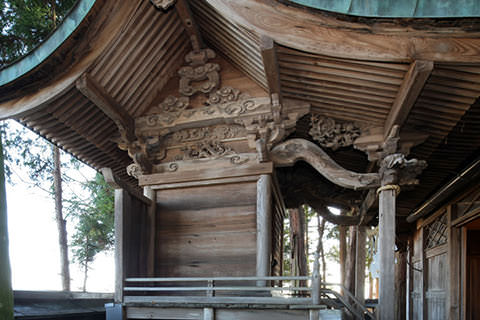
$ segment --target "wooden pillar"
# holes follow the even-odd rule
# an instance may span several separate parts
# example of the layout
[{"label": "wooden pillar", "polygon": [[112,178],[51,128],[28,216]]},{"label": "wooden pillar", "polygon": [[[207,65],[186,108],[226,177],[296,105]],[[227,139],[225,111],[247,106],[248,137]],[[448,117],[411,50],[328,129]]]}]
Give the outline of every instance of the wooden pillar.
[{"label": "wooden pillar", "polygon": [[447,293],[447,318],[453,320],[460,320],[461,289],[460,287],[461,279],[461,264],[460,266],[461,258],[461,234],[460,229],[452,225],[452,221],[457,217],[451,205],[447,206],[447,226],[448,230],[447,237],[448,250],[447,248],[448,260],[447,267],[449,282]]},{"label": "wooden pillar", "polygon": [[[339,226],[339,249],[340,269],[341,281],[340,283],[344,285],[345,284],[346,266],[346,249],[347,251],[346,241],[347,227],[345,226]],[[343,294],[343,289],[341,289],[341,293]]]},{"label": "wooden pillar", "polygon": [[378,246],[380,259],[380,263],[379,300],[379,320],[389,320],[395,318],[395,275],[394,271],[395,267],[395,257],[394,253],[395,245],[395,204],[396,190],[392,189],[385,189],[380,191],[379,200],[379,237]]},{"label": "wooden pillar", "polygon": [[11,281],[11,272],[9,258],[9,249],[8,234],[7,215],[6,196],[4,170],[3,151],[1,137],[0,134],[0,271],[0,319],[13,320],[13,295]]},{"label": "wooden pillar", "polygon": [[405,320],[406,318],[407,304],[406,300],[407,296],[407,252],[405,247],[405,250],[402,250],[396,253],[395,283],[396,281],[395,290],[396,290],[395,297],[396,302],[395,305],[395,320]]},{"label": "wooden pillar", "polygon": [[366,254],[366,226],[357,226],[356,241],[356,252],[355,275],[355,295],[360,302],[364,305],[365,297],[365,276]]},{"label": "wooden pillar", "polygon": [[155,246],[156,240],[155,242],[156,236],[156,192],[150,187],[144,187],[144,195],[152,201],[148,209],[149,223],[149,236],[147,266],[147,272],[149,276],[153,277],[155,272],[155,258],[156,250]]},{"label": "wooden pillar", "polygon": [[128,197],[129,197],[128,193],[123,189],[115,189],[114,213],[115,225],[115,284],[114,301],[117,305],[123,302],[123,291],[125,275],[125,243],[124,235],[125,227],[125,215]]},{"label": "wooden pillar", "polygon": [[[257,245],[256,268],[256,276],[270,276],[270,266],[272,227],[272,179],[270,175],[261,175],[257,182]],[[258,281],[257,286],[267,286],[267,281]]]},{"label": "wooden pillar", "polygon": [[[290,223],[290,233],[292,256],[291,262],[292,270],[292,275],[297,276],[306,276],[308,271],[307,270],[307,262],[305,242],[305,213],[302,207],[298,207],[300,208],[289,209]],[[296,282],[298,286],[306,286],[306,281],[300,281]]]}]

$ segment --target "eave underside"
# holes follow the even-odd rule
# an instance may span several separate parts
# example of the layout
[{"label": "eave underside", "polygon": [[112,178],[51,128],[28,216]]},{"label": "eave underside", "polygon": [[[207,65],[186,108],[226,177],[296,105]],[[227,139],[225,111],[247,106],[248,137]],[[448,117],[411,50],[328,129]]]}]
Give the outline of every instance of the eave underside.
[{"label": "eave underside", "polygon": [[[212,8],[218,1],[191,1],[190,6],[202,37],[208,45],[246,76],[268,91],[272,91],[269,64],[262,55],[262,36],[273,36],[275,61],[281,97],[311,103],[311,113],[300,120],[292,136],[313,140],[309,133],[311,115],[328,116],[341,122],[352,121],[371,126],[384,127],[403,87],[416,57],[411,56],[400,58],[402,47],[395,54],[379,53],[379,43],[372,43],[370,55],[360,54],[355,57],[355,49],[349,52],[339,45],[337,55],[329,54],[328,47],[319,53],[314,49],[325,41],[321,33],[318,39],[310,34],[309,42],[316,46],[305,45],[303,32],[294,46],[289,34],[282,39],[278,32],[271,32],[271,19],[261,28],[256,28],[254,22],[246,21],[241,11],[234,20],[222,10],[226,7]],[[429,166],[418,179],[422,182],[411,191],[402,191],[398,200],[398,217],[406,216],[416,207],[478,154],[480,144],[479,131],[480,61],[471,52],[479,52],[476,35],[463,32],[449,37],[436,29],[423,31],[426,35],[437,34],[431,42],[435,45],[444,38],[446,46],[454,42],[469,49],[468,61],[454,62],[455,56],[445,52],[444,61],[437,57],[421,91],[400,125],[403,130],[412,130],[428,135],[427,141],[412,149],[411,157],[426,160]],[[85,63],[84,69],[131,118],[145,115],[180,66],[184,64],[183,58],[191,48],[189,36],[176,10],[159,11],[148,1],[133,1],[112,19],[116,22],[115,34],[110,35],[106,44],[86,63],[80,54],[74,61],[79,64]],[[53,97],[42,91],[41,77],[34,73],[18,81],[25,84],[31,78],[30,88],[36,89],[22,93],[18,87],[6,86],[0,89],[10,99],[0,104],[0,115],[8,114],[95,168],[110,167],[126,182],[136,185],[136,181],[126,174],[125,167],[132,162],[127,153],[117,148],[116,140],[119,136],[116,123],[75,87],[75,80],[68,77],[70,71],[75,78],[78,74],[74,66],[64,72],[56,71],[49,78],[48,84],[71,81]],[[296,180],[283,189],[287,202],[295,203],[302,186],[315,184],[317,175],[309,173],[310,167],[298,166],[277,171],[281,177],[295,176]],[[329,155],[342,166],[352,171],[363,172],[374,170],[375,165],[369,162],[365,154],[349,146],[336,151],[328,150]],[[327,195],[340,201],[359,201],[362,195],[334,188],[327,182],[318,183],[319,195],[326,190],[335,190],[337,195]],[[282,19],[292,9],[277,5],[279,30],[283,28]],[[21,105],[24,100],[32,107],[15,114],[11,107]],[[361,40],[364,33],[353,30],[345,41],[349,43],[354,36]],[[54,70],[57,58],[44,62]],[[399,31],[400,45],[406,41],[403,32]],[[112,30],[107,21],[102,20],[108,33]],[[381,36],[393,33],[391,29],[383,29]],[[111,6],[111,1],[105,0],[103,5],[107,8]],[[83,42],[93,40],[79,37],[81,48]],[[418,56],[429,58],[427,50]],[[273,13],[260,11],[258,17]],[[337,26],[332,26],[332,32],[339,32]],[[95,37],[102,38],[101,29]],[[238,5],[225,1],[234,8]],[[310,20],[306,20],[305,27],[309,26]],[[242,1],[244,6],[252,1]]]}]

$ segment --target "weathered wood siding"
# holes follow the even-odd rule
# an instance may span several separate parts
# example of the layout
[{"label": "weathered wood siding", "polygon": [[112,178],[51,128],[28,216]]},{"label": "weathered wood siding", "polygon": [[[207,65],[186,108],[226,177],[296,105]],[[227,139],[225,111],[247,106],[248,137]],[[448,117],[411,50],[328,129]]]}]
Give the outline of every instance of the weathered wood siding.
[{"label": "weathered wood siding", "polygon": [[254,275],[256,266],[256,182],[251,182],[161,190],[157,191],[157,211],[156,276],[178,277],[183,276],[239,276]]},{"label": "weathered wood siding", "polygon": [[467,310],[466,319],[470,320],[477,319],[480,315],[480,230],[468,230],[467,235],[467,283],[466,293],[467,301]]},{"label": "weathered wood siding", "polygon": [[124,235],[125,249],[125,255],[124,259],[125,267],[125,277],[137,277],[148,276],[148,262],[150,231],[149,226],[150,222],[148,212],[148,206],[137,198],[126,193],[124,194],[128,198],[124,212],[124,225],[125,231]]}]

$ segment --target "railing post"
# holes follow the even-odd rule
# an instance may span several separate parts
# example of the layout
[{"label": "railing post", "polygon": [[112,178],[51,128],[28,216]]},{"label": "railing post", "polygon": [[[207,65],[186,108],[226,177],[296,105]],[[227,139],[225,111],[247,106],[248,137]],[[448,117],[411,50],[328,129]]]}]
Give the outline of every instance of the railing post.
[{"label": "railing post", "polygon": [[318,253],[315,253],[315,259],[313,268],[312,281],[312,292],[311,290],[312,304],[316,305],[320,304],[320,293],[321,281],[319,271],[319,260],[318,262],[319,257]]},{"label": "railing post", "polygon": [[207,291],[207,296],[209,297],[213,297],[215,296],[215,292],[214,288],[215,284],[214,280],[208,280],[208,287],[213,289]]}]

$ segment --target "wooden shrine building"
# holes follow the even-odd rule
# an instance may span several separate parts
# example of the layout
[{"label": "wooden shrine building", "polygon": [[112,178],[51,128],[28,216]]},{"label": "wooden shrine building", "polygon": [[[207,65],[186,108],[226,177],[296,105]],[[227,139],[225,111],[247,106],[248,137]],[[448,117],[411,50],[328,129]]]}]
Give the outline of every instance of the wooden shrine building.
[{"label": "wooden shrine building", "polygon": [[[362,9],[361,2],[351,0],[348,9],[328,6],[329,1],[318,1],[318,9],[301,5],[309,1],[240,0],[79,0],[69,16],[47,40],[25,57],[0,71],[0,119],[13,118],[102,172],[115,189],[116,261],[115,305],[109,313],[111,319],[319,319],[319,310],[326,305],[347,308],[356,318],[399,319],[473,319],[480,314],[480,204],[479,200],[480,92],[480,18],[480,7],[467,1],[437,8],[428,1],[413,1],[415,11],[391,1]],[[342,296],[319,282],[318,275],[289,277],[282,272],[283,224],[287,208],[296,208],[307,203],[332,223],[357,227],[356,291],[350,297],[345,289]],[[380,294],[377,307],[368,310],[363,306],[365,275],[365,227],[379,224]],[[305,287],[291,289],[310,293],[303,297],[285,298],[278,295],[283,280],[303,280]],[[327,206],[335,206],[353,214],[337,216],[329,213]],[[397,16],[388,12],[388,8],[405,10]],[[328,297],[334,295],[336,304],[328,304]]]}]

